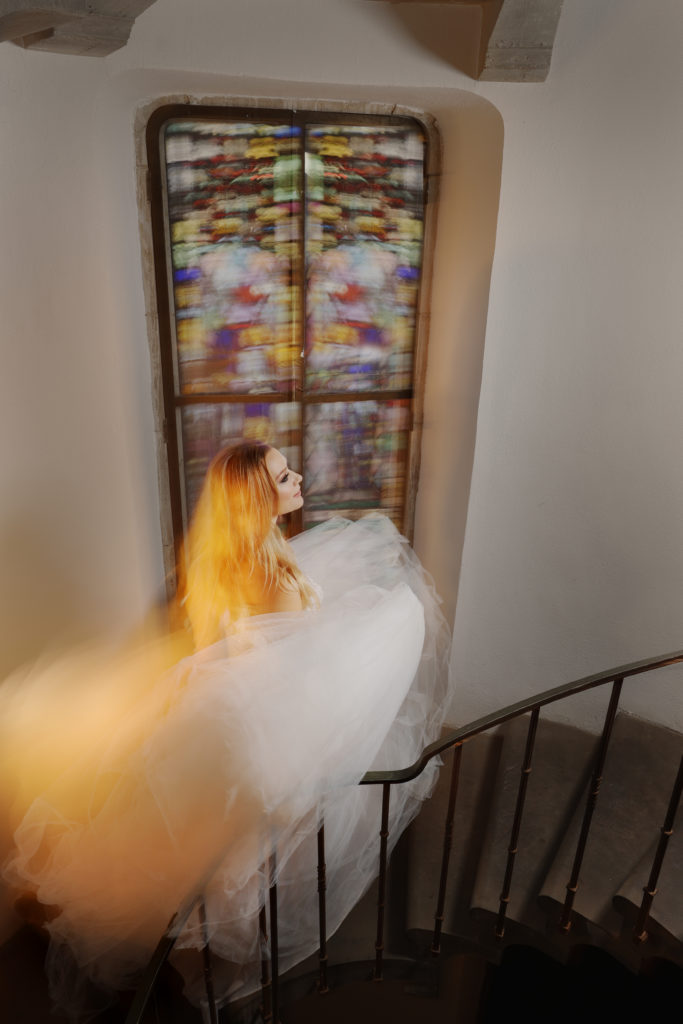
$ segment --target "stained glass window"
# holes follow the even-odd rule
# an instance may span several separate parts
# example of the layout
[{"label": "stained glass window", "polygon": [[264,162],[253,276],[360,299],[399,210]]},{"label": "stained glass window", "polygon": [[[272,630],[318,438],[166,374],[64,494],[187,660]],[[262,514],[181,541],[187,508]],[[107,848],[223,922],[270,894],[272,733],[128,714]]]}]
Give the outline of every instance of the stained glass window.
[{"label": "stained glass window", "polygon": [[218,448],[246,437],[263,440],[281,449],[293,467],[303,472],[305,500],[301,529],[337,512],[352,517],[380,508],[406,529],[407,480],[411,469],[417,310],[422,266],[426,143],[422,126],[412,119],[252,110],[233,112],[186,108],[181,112],[158,112],[150,125],[150,168],[157,201],[153,204],[164,392],[174,527],[181,534],[191,514],[209,461]]}]

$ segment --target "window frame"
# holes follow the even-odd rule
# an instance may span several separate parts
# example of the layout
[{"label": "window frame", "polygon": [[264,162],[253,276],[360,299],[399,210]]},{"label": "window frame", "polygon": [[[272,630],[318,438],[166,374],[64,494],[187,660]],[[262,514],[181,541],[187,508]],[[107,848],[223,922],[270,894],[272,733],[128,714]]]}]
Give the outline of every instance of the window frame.
[{"label": "window frame", "polygon": [[[402,531],[412,543],[419,478],[431,282],[436,216],[436,197],[440,158],[440,141],[434,120],[425,114],[395,106],[372,104],[372,110],[345,103],[315,104],[315,109],[265,103],[188,103],[186,97],[183,102],[166,102],[142,113],[142,157],[148,218],[143,228],[143,250],[152,273],[146,276],[146,295],[150,324],[150,344],[154,383],[161,501],[162,538],[167,579],[172,581],[184,530],[182,503],[183,480],[177,431],[177,411],[179,404],[175,385],[173,347],[173,294],[170,276],[170,240],[167,224],[166,182],[162,157],[164,129],[168,122],[176,119],[217,121],[226,120],[297,124],[302,127],[317,124],[346,123],[358,125],[392,124],[403,125],[410,118],[423,133],[425,143],[423,169],[424,228],[421,270],[416,302],[411,394],[363,392],[354,393],[355,400],[370,400],[374,397],[410,398],[411,412],[405,458],[405,488]],[[302,402],[303,416],[304,395],[297,390],[297,399]],[[301,287],[305,293],[305,274],[301,274]],[[244,400],[258,400],[258,396],[245,395]],[[305,306],[302,302],[302,324],[305,324]],[[217,396],[205,397],[205,401],[216,400]]]}]

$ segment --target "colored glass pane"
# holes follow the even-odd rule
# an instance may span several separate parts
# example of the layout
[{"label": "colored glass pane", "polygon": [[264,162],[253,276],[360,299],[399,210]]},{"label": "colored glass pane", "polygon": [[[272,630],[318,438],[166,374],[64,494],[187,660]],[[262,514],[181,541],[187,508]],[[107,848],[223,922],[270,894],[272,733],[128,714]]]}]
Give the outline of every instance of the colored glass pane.
[{"label": "colored glass pane", "polygon": [[185,486],[184,520],[186,525],[195,506],[210,460],[221,448],[245,440],[262,441],[280,449],[295,469],[301,465],[299,440],[300,410],[298,403],[290,402],[193,403],[180,409],[180,430]]},{"label": "colored glass pane", "polygon": [[416,309],[421,263],[423,226],[424,139],[416,128],[390,125],[355,126],[338,124],[309,126],[306,131],[305,173],[306,177],[306,388],[315,392],[333,392],[406,389],[411,387]]},{"label": "colored glass pane", "polygon": [[299,262],[301,185],[300,130],[297,126],[240,123],[172,122],[164,132],[176,345],[176,383],[181,394],[236,394],[291,391],[296,383],[299,364],[299,290],[297,275]]},{"label": "colored glass pane", "polygon": [[311,403],[305,407],[304,456],[303,470],[305,490],[304,523],[309,526],[334,512],[353,519],[372,510],[382,510],[401,526],[405,488],[406,461],[410,422],[410,401],[404,400],[383,402],[369,401]]}]

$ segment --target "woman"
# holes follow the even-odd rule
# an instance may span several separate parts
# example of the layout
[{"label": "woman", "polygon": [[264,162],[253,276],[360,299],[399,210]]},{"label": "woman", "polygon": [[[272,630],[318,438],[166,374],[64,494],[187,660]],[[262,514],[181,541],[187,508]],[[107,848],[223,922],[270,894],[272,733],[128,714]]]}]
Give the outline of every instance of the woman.
[{"label": "woman", "polygon": [[[432,586],[407,543],[384,516],[371,515],[356,523],[334,519],[286,543],[276,519],[302,506],[301,480],[280,452],[263,444],[245,444],[219,452],[211,464],[188,535],[180,582],[180,607],[193,634],[194,653],[177,661],[176,637],[165,638],[114,665],[97,682],[96,728],[81,728],[67,747],[50,753],[46,788],[25,786],[13,853],[4,875],[48,908],[53,990],[64,1005],[64,989],[92,984],[114,992],[130,984],[179,905],[197,893],[204,893],[207,922],[191,917],[177,936],[177,948],[202,946],[208,930],[213,950],[230,965],[222,994],[245,994],[257,986],[261,959],[258,918],[270,881],[278,881],[281,965],[285,970],[318,947],[314,835],[325,818],[329,930],[334,931],[377,874],[379,792],[356,784],[367,770],[408,766],[439,732],[447,693],[448,634]],[[71,708],[93,700],[92,664],[79,674],[64,666],[22,684],[22,702],[31,690],[56,713],[64,679],[70,675]],[[394,787],[389,835],[394,843],[430,788],[433,774],[428,771],[412,784]]]},{"label": "woman", "polygon": [[197,647],[206,647],[224,634],[226,621],[235,622],[246,616],[297,611],[316,603],[313,589],[299,570],[293,555],[277,527],[277,518],[302,507],[301,476],[289,468],[283,455],[275,449],[261,444],[242,444],[219,452],[210,465],[189,532],[183,586],[186,604]]}]

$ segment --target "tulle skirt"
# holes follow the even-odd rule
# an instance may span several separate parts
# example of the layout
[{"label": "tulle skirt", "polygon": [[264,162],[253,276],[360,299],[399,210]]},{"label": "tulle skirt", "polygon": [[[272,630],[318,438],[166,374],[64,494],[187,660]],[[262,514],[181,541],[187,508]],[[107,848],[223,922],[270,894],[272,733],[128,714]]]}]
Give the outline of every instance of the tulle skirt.
[{"label": "tulle skirt", "polygon": [[[356,785],[367,770],[405,768],[438,736],[448,698],[448,634],[433,587],[407,543],[384,516],[373,515],[354,523],[336,518],[293,540],[299,567],[323,588],[319,610],[247,618],[210,648],[180,658],[177,637],[163,637],[124,655],[89,654],[7,681],[0,690],[4,786],[11,794],[17,828],[4,876],[16,889],[31,892],[46,909],[52,994],[63,1005],[83,1009],[85,988],[112,993],[131,986],[178,907],[203,893],[206,921],[193,912],[177,929],[176,948],[201,947],[208,936],[213,951],[230,965],[220,998],[246,994],[257,987],[263,950],[257,917],[273,880],[278,884],[279,945],[282,970],[300,961],[317,948],[316,833],[325,822],[328,930],[333,933],[378,873],[380,788]],[[389,830],[391,847],[431,789],[434,767],[412,782],[393,787]]]}]

